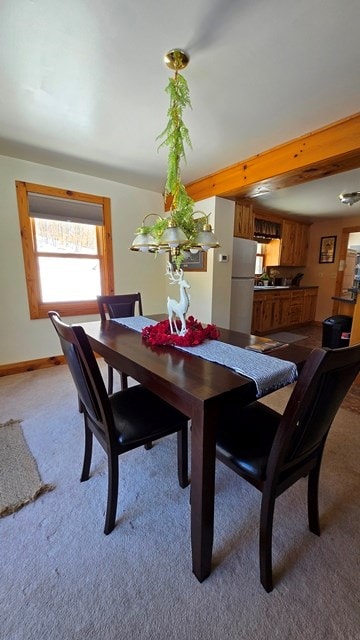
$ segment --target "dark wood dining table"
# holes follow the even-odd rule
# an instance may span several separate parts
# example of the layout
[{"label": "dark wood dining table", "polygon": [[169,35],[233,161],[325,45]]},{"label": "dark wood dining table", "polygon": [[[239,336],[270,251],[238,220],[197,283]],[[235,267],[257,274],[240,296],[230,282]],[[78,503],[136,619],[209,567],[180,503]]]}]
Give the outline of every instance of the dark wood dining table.
[{"label": "dark wood dining table", "polygon": [[[256,386],[252,380],[236,373],[229,368],[209,361],[172,347],[154,347],[147,344],[140,333],[111,320],[81,323],[94,351],[105,359],[113,367],[129,375],[188,416],[191,421],[191,524],[192,568],[200,583],[209,576],[211,569],[214,523],[215,459],[216,429],[223,404],[235,396],[237,402],[246,405],[256,399]],[[269,355],[293,362],[301,367],[311,350],[296,343],[271,351]],[[225,329],[220,329],[220,341],[242,347],[265,340],[258,337],[240,333]],[[164,319],[164,314],[150,317],[157,320]]]}]

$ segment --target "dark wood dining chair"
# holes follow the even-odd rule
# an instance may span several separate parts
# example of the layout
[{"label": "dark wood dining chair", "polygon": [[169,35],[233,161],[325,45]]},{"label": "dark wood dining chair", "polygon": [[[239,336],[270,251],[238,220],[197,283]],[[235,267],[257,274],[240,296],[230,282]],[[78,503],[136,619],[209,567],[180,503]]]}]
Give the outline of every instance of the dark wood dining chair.
[{"label": "dark wood dining chair", "polygon": [[108,470],[108,494],[104,533],[109,534],[115,526],[119,478],[119,456],[126,452],[171,434],[177,433],[177,450],[178,478],[180,486],[184,488],[188,485],[188,418],[180,412],[141,385],[122,390],[110,396],[107,394],[103,379],[90,344],[83,327],[74,325],[70,326],[64,323],[57,312],[51,310],[48,314],[55,328],[81,402],[85,431],[85,447],[81,481],[88,480],[92,455],[93,435],[97,439],[107,454]]},{"label": "dark wood dining chair", "polygon": [[259,550],[260,556],[260,582],[268,593],[273,589],[272,560],[272,534],[275,499],[301,478],[308,476],[308,521],[310,531],[320,536],[318,497],[319,476],[324,447],[332,423],[339,407],[360,369],[360,345],[332,350],[321,348],[314,349],[307,360],[282,415],[258,401],[243,408],[236,406],[236,400],[229,402],[219,423],[217,437],[217,458],[243,478],[262,492]]},{"label": "dark wood dining chair", "polygon": [[[143,315],[142,302],[140,292],[131,294],[101,295],[97,296],[97,301],[101,320],[118,318],[135,316],[136,309],[139,315]],[[113,369],[107,362],[108,370],[108,392],[109,394],[113,393]],[[126,389],[128,386],[128,376],[124,373],[119,371],[121,383],[121,389]]]}]

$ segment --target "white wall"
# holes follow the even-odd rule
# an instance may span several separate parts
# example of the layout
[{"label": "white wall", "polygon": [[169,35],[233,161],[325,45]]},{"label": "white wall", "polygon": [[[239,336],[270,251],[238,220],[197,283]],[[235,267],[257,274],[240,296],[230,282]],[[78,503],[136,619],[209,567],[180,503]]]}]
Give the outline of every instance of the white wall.
[{"label": "white wall", "polygon": [[[219,326],[226,328],[230,327],[231,276],[232,266],[233,235],[234,225],[235,203],[231,201],[216,197],[215,200],[215,226],[216,236],[221,246],[213,252],[213,277],[212,300],[212,311],[211,322]],[[228,255],[228,262],[219,262],[219,254]]]},{"label": "white wall", "polygon": [[[203,323],[212,323],[228,329],[230,321],[231,269],[231,257],[233,237],[234,217],[235,206],[234,202],[217,197],[212,197],[196,203],[196,209],[206,214],[210,214],[209,221],[221,246],[217,249],[208,251],[207,258],[207,272],[186,272],[185,276],[190,286],[189,292],[191,300],[188,315],[192,315]],[[179,292],[175,287],[167,284],[167,295],[178,300]],[[224,263],[219,263],[219,254],[227,254],[230,262]]]},{"label": "white wall", "polygon": [[[19,180],[109,197],[111,202],[115,287],[116,294],[141,290],[145,314],[166,313],[166,295],[177,297],[179,292],[169,286],[165,273],[166,257],[128,251],[135,231],[148,211],[163,211],[163,200],[160,194],[114,182],[17,159],[0,156],[0,294],[2,303],[0,307],[0,364],[11,364],[55,356],[61,353],[57,338],[49,319],[30,320],[16,197],[15,181]],[[211,198],[196,204],[196,208],[210,214],[210,220],[222,248],[208,252],[208,267],[206,272],[188,272],[186,276],[191,286],[191,304],[189,312],[204,323],[212,322],[220,326],[229,327],[231,275],[230,263],[218,263],[219,252],[230,255],[232,247],[234,203],[220,198]],[[97,316],[66,318],[70,322],[99,319]]]},{"label": "white wall", "polygon": [[[336,278],[338,274],[339,264],[339,255],[343,229],[356,227],[360,228],[360,216],[358,212],[353,215],[347,215],[340,219],[328,220],[316,222],[310,227],[310,233],[307,265],[304,271],[305,275],[302,285],[319,285],[316,314],[316,321],[320,322],[333,314],[333,308],[334,302],[331,297],[335,295]],[[336,236],[336,247],[334,263],[321,264],[319,261],[320,241],[323,236]],[[355,205],[352,209],[345,208],[346,213],[355,209]]]},{"label": "white wall", "polygon": [[[115,288],[116,294],[141,290],[145,314],[166,312],[165,295],[166,284],[163,264],[152,255],[141,255],[128,249],[133,239],[135,229],[140,225],[145,214],[149,211],[163,211],[163,200],[160,194],[101,179],[7,157],[0,156],[0,343],[0,364],[10,364],[58,355],[60,351],[58,340],[49,319],[30,320],[29,313],[16,196],[15,181],[19,180],[109,197],[111,201]],[[98,319],[98,315],[66,319],[75,322],[86,319],[91,320]]]}]

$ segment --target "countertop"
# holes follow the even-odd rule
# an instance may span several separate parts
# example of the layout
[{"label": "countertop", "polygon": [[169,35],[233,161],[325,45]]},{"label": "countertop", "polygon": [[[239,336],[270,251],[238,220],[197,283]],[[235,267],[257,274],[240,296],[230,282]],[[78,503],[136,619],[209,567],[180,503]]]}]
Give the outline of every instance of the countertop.
[{"label": "countertop", "polygon": [[317,285],[289,286],[265,286],[261,285],[259,286],[254,286],[254,291],[263,293],[267,291],[273,292],[274,291],[279,291],[283,290],[285,291],[289,290],[292,291],[296,291],[315,288],[317,289],[318,287]]},{"label": "countertop", "polygon": [[345,303],[347,303],[355,305],[356,303],[356,299],[343,295],[345,296],[333,296],[331,299]]}]

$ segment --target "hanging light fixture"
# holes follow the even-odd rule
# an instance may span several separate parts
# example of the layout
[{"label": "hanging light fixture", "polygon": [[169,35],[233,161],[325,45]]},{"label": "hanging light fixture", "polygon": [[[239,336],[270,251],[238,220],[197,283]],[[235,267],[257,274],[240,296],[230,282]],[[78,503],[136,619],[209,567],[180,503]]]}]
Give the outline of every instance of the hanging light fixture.
[{"label": "hanging light fixture", "polygon": [[354,191],[356,192],[342,193],[338,196],[341,202],[350,206],[360,201],[360,191]]},{"label": "hanging light fixture", "polygon": [[[173,49],[166,54],[164,58],[165,64],[174,71],[174,77],[169,79],[169,83],[166,90],[170,97],[167,126],[157,139],[161,140],[160,147],[168,147],[167,177],[164,193],[165,207],[170,206],[168,217],[150,213],[146,215],[141,226],[137,230],[135,238],[130,249],[136,251],[157,253],[168,252],[178,269],[188,253],[196,253],[220,246],[208,220],[209,216],[199,211],[194,211],[194,202],[187,193],[185,187],[182,183],[180,169],[180,161],[185,159],[185,144],[191,145],[189,134],[182,117],[184,107],[191,106],[188,86],[184,76],[178,72],[186,67],[189,61],[189,57],[183,50]],[[156,216],[157,220],[151,225],[146,225],[146,219],[150,216]]]},{"label": "hanging light fixture", "polygon": [[148,213],[145,217],[142,223],[141,227],[138,228],[136,235],[131,246],[131,250],[145,252],[149,251],[154,253],[158,247],[158,242],[156,238],[151,235],[150,228],[147,226],[145,224],[146,219],[151,216],[155,216],[161,219],[161,217],[154,213]]}]

